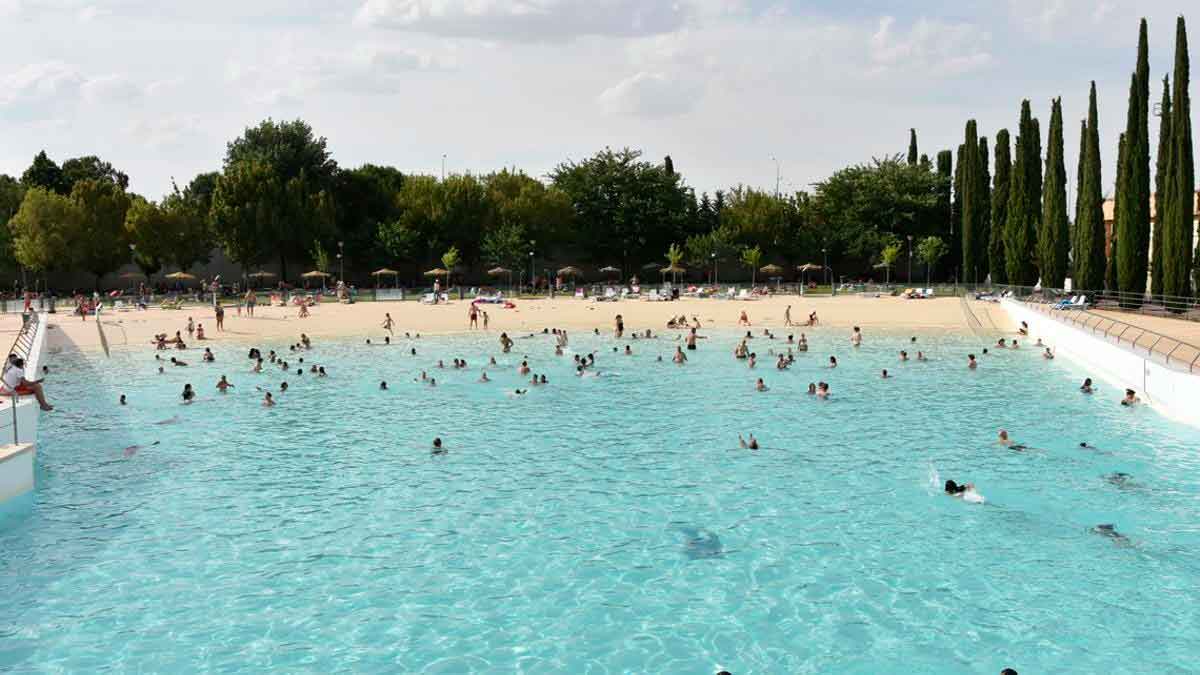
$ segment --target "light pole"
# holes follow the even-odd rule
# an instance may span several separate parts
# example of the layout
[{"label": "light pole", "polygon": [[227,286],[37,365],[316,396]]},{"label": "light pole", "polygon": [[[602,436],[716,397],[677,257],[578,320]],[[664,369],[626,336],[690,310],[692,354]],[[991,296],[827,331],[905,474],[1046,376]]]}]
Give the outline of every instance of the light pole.
[{"label": "light pole", "polygon": [[337,256],[339,261],[339,280],[344,282],[344,258],[343,254],[344,248],[344,244],[343,240],[338,242],[339,251]]},{"label": "light pole", "polygon": [[713,266],[713,284],[715,288],[718,284],[718,280],[717,271],[718,273],[717,265],[717,261],[715,251],[710,254]]},{"label": "light pole", "polygon": [[823,275],[826,283],[828,283],[828,257],[826,248],[822,248],[821,251],[822,251],[824,260]]},{"label": "light pole", "polygon": [[907,280],[910,286],[911,284],[911,268],[913,251],[912,247],[913,237],[910,233],[907,237],[909,253],[908,258],[908,271]]},{"label": "light pole", "polygon": [[445,175],[445,162],[447,155],[442,153],[441,170],[441,179],[444,183]]},{"label": "light pole", "polygon": [[[531,294],[536,290],[534,286],[534,254],[532,250],[529,253],[530,274]],[[532,247],[532,241],[531,244]]]},{"label": "light pole", "polygon": [[[129,247],[131,254],[131,262],[136,263],[136,244],[130,242]],[[133,290],[133,286],[131,283],[131,291]]]},{"label": "light pole", "polygon": [[776,175],[775,196],[778,200],[780,189],[780,165],[778,160],[775,156],[771,156],[771,159],[775,162],[776,168]]}]

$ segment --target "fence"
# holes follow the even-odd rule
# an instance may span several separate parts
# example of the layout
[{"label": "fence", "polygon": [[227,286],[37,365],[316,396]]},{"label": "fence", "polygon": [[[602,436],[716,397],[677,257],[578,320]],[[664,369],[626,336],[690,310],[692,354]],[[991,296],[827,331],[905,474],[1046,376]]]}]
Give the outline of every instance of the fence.
[{"label": "fence", "polygon": [[1200,365],[1200,347],[1166,335],[1084,309],[1063,308],[1062,301],[1043,294],[1031,294],[1024,297],[1016,297],[1028,306],[1052,318],[1066,322],[1138,353],[1145,353],[1147,357],[1157,360],[1174,369],[1194,373]]},{"label": "fence", "polygon": [[1097,309],[1135,313],[1170,318],[1200,321],[1200,306],[1195,298],[1180,296],[1143,294],[1104,290],[1071,290],[1023,286],[995,285],[996,289],[1010,291],[1018,297],[1032,297],[1036,296],[1058,300],[1082,295],[1086,297],[1090,306]]}]

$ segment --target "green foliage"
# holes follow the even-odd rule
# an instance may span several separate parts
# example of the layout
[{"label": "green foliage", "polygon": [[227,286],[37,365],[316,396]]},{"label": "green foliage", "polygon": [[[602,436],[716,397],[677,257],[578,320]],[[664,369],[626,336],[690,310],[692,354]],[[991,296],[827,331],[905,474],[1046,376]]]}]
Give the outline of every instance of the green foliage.
[{"label": "green foliage", "polygon": [[1167,167],[1167,176],[1163,210],[1163,294],[1190,297],[1192,293],[1190,274],[1193,268],[1194,206],[1195,179],[1189,91],[1190,73],[1185,19],[1181,16],[1177,18],[1176,41],[1171,114],[1171,139]]},{"label": "green foliage", "polygon": [[[1134,306],[1145,290],[1149,248],[1149,179],[1148,138],[1146,111],[1147,100],[1142,98],[1142,84],[1139,80],[1139,72],[1143,69],[1139,63],[1138,71],[1131,75],[1123,158],[1118,174],[1116,209],[1118,213],[1115,218],[1118,255],[1116,259],[1117,288],[1128,295],[1122,299],[1122,306]],[[1146,48],[1143,42],[1139,47],[1139,55]],[[1142,39],[1146,38],[1143,24]]]},{"label": "green foliage", "polygon": [[1159,138],[1156,159],[1154,203],[1154,217],[1152,237],[1151,270],[1151,293],[1156,296],[1163,294],[1163,273],[1164,199],[1166,195],[1166,185],[1168,170],[1168,161],[1172,145],[1171,120],[1171,101],[1169,77],[1164,77],[1162,97],[1159,108],[1160,121]]},{"label": "green foliage", "polygon": [[35,186],[27,189],[18,211],[8,222],[13,238],[14,255],[20,264],[35,271],[42,272],[69,269],[74,262],[74,244],[78,238],[82,216],[77,202],[46,188]]},{"label": "green foliage", "polygon": [[932,267],[936,266],[938,262],[949,250],[945,242],[939,236],[929,236],[921,239],[916,248],[917,257],[926,265],[927,271],[927,283],[929,276],[929,271]]},{"label": "green foliage", "polygon": [[617,152],[607,149],[585,160],[563,162],[550,173],[553,185],[564,192],[572,203],[580,231],[586,233],[588,244],[586,251],[595,261],[621,260],[623,268],[628,269],[631,256],[641,257],[644,251],[663,250],[673,241],[685,239],[696,224],[690,213],[694,198],[684,185],[680,174],[667,172],[665,167],[642,161],[640,152],[626,149]]},{"label": "green foliage", "polygon": [[119,268],[129,258],[128,243],[125,237],[125,217],[130,204],[130,198],[118,184],[105,180],[86,178],[74,184],[70,197],[77,205],[80,216],[79,223],[80,229],[73,242],[74,257],[76,264],[92,273],[97,279],[97,285],[100,277]]},{"label": "green foliage", "polygon": [[1098,290],[1104,286],[1106,273],[1105,239],[1106,235],[1103,210],[1102,178],[1095,82],[1091,86],[1088,117],[1085,123],[1085,137],[1084,150],[1080,159],[1081,165],[1077,210],[1074,261],[1074,287],[1084,290]]},{"label": "green foliage", "polygon": [[329,272],[331,268],[331,260],[328,253],[319,240],[314,240],[311,255],[314,267],[317,271]]},{"label": "green foliage", "polygon": [[1007,272],[1005,258],[1004,237],[1011,179],[1012,163],[1009,132],[1006,128],[997,133],[994,154],[995,173],[991,198],[991,211],[988,250],[988,268],[993,283],[1007,283]]},{"label": "green foliage", "polygon": [[910,137],[908,150],[907,161],[910,166],[917,166],[919,159],[916,133],[915,129],[910,129]]},{"label": "green foliage", "polygon": [[893,267],[902,252],[902,244],[897,240],[894,239],[884,247],[880,252],[880,262],[889,268]]},{"label": "green foliage", "polygon": [[38,187],[65,195],[71,191],[66,182],[61,168],[47,156],[44,150],[36,154],[30,166],[24,172],[21,177],[21,183],[28,188]]},{"label": "green foliage", "polygon": [[133,197],[126,213],[124,225],[126,240],[135,247],[133,253],[133,261],[145,275],[149,276],[160,271],[164,265],[172,256],[171,245],[174,239],[174,225],[168,212],[152,202],[140,197]]},{"label": "green foliage", "polygon": [[762,264],[763,252],[758,246],[744,248],[741,253],[741,262],[750,268],[752,279],[752,287],[756,282],[756,275],[757,271]]},{"label": "green foliage", "polygon": [[676,243],[672,243],[668,249],[665,255],[668,262],[668,266],[679,266],[683,260],[684,254],[683,250]]},{"label": "green foliage", "polygon": [[[848,258],[866,264],[880,249],[886,235],[917,237],[944,231],[946,226],[942,200],[948,189],[948,179],[944,174],[930,172],[919,166],[911,166],[896,156],[839,170],[816,186],[816,193],[805,206],[806,218],[812,222],[809,232],[812,243],[803,254],[814,255],[823,245],[830,250],[832,259]],[[812,232],[819,227],[820,236]]]},{"label": "green foliage", "polygon": [[95,156],[85,156],[64,161],[61,168],[63,188],[67,193],[71,192],[76,184],[85,180],[91,180],[110,183],[124,191],[128,189],[129,179],[126,174],[116,169],[108,162],[103,161]]},{"label": "green foliage", "polygon": [[693,235],[686,240],[684,247],[686,260],[695,267],[706,269],[714,260],[718,263],[730,260],[737,253],[736,234],[729,228],[721,227],[703,234]]},{"label": "green foliage", "polygon": [[962,231],[961,240],[962,272],[964,281],[976,283],[986,276],[986,260],[980,257],[980,253],[984,248],[982,242],[986,241],[984,231],[985,202],[983,192],[985,184],[982,165],[988,158],[980,156],[976,120],[970,120],[966,123],[964,144],[960,148],[959,201],[961,205],[961,219]]},{"label": "green foliage", "polygon": [[461,262],[460,250],[457,247],[451,246],[441,257],[441,263],[444,269],[452,274]]},{"label": "green foliage", "polygon": [[1008,282],[1015,285],[1031,286],[1036,282],[1038,271],[1035,263],[1036,225],[1041,218],[1041,163],[1040,130],[1037,122],[1031,115],[1029,101],[1025,99],[1021,106],[1021,114],[1011,179],[1009,185],[1009,196],[1005,226],[1005,260]]},{"label": "green foliage", "polygon": [[529,239],[525,226],[515,221],[500,224],[488,230],[481,241],[481,256],[483,261],[490,265],[499,265],[511,269],[518,269],[522,266]]},{"label": "green foliage", "polygon": [[1041,282],[1045,288],[1062,288],[1068,272],[1067,267],[1070,237],[1066,203],[1066,178],[1064,156],[1064,141],[1061,99],[1056,97],[1052,102],[1045,170],[1045,186],[1042,208],[1041,226],[1038,231],[1038,241]]}]

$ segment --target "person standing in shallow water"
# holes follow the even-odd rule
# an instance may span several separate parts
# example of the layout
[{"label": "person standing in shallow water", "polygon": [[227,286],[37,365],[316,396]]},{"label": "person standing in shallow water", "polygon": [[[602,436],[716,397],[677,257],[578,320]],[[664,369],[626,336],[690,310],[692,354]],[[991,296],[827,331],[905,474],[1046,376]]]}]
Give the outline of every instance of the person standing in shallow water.
[{"label": "person standing in shallow water", "polygon": [[623,336],[624,328],[624,323],[623,318],[621,314],[617,314],[615,317],[615,326],[614,331],[615,337],[619,339]]}]

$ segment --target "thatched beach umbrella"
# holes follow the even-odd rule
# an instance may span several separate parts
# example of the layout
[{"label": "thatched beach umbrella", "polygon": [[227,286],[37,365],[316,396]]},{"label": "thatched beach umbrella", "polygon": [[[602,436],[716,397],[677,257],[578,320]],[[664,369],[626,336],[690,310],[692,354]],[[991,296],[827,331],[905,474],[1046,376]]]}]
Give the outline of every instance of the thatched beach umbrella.
[{"label": "thatched beach umbrella", "polygon": [[165,275],[166,279],[174,281],[189,281],[196,280],[196,276],[187,272],[180,271]]},{"label": "thatched beach umbrella", "polygon": [[676,264],[671,264],[666,267],[661,268],[660,272],[664,275],[668,273],[672,274],[673,280],[673,284],[676,280],[676,274],[681,274],[686,272],[686,268]]},{"label": "thatched beach umbrella", "polygon": [[599,272],[607,274],[618,274],[622,271],[617,268],[612,266],[606,266],[599,269]]},{"label": "thatched beach umbrella", "polygon": [[802,281],[806,283],[806,273],[811,270],[820,270],[825,268],[821,265],[813,263],[807,263],[797,267],[797,270],[802,272]]},{"label": "thatched beach umbrella", "polygon": [[312,270],[301,275],[301,278],[305,280],[307,289],[307,280],[319,278],[322,280],[322,288],[324,288],[324,283],[326,279],[332,275],[319,270]]},{"label": "thatched beach umbrella", "polygon": [[117,278],[124,280],[129,280],[136,279],[145,278],[146,275],[140,272],[127,272],[122,274]]},{"label": "thatched beach umbrella", "polygon": [[892,266],[890,263],[882,262],[873,266],[874,269],[881,269],[881,268],[886,270],[885,277],[885,284],[890,284],[890,270]]},{"label": "thatched beach umbrella", "polygon": [[371,273],[372,276],[375,277],[376,285],[377,290],[379,287],[379,278],[382,276],[389,275],[393,276],[397,281],[399,272],[388,268],[382,268]]},{"label": "thatched beach umbrella", "polygon": [[512,283],[512,270],[501,266],[498,266],[491,269],[487,272],[489,276],[493,276],[498,277],[507,275],[509,283],[510,291],[511,293]]},{"label": "thatched beach umbrella", "polygon": [[764,273],[769,275],[776,276],[780,275],[784,271],[782,267],[774,264],[769,264],[760,268],[760,272]]},{"label": "thatched beach umbrella", "polygon": [[559,276],[581,276],[583,271],[574,266],[567,266],[556,271]]}]

